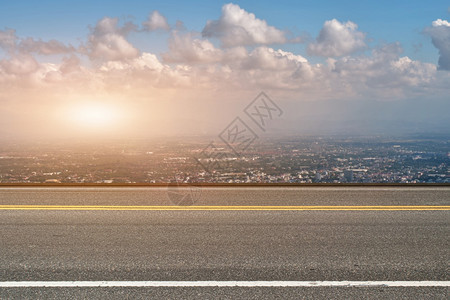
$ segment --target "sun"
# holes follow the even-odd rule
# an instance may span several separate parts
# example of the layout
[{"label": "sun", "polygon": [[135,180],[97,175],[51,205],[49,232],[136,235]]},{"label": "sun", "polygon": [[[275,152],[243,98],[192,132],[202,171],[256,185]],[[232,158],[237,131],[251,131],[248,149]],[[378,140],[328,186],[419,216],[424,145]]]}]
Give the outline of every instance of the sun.
[{"label": "sun", "polygon": [[83,102],[72,108],[71,111],[72,118],[77,124],[79,126],[94,128],[106,127],[114,125],[118,121],[119,117],[119,113],[118,109],[109,103],[101,102]]}]

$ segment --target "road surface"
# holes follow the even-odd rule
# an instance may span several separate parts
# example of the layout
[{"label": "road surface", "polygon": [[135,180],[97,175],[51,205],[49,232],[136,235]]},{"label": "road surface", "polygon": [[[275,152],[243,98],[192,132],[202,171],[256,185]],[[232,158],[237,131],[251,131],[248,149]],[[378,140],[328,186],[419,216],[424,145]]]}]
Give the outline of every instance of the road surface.
[{"label": "road surface", "polygon": [[[423,188],[365,188],[359,187],[337,188],[312,188],[205,188],[195,191],[194,206],[217,206],[225,208],[218,210],[140,210],[136,207],[173,206],[172,190],[155,188],[0,188],[0,287],[0,299],[29,298],[142,298],[224,299],[249,298],[271,299],[276,298],[366,298],[415,299],[419,298],[448,299],[449,263],[450,188],[443,187]],[[248,282],[250,286],[238,287],[195,286],[147,287],[143,286],[131,287],[12,287],[12,283],[19,281],[45,283],[59,281],[66,283],[90,281],[125,282],[155,282],[166,281],[176,284],[187,281],[205,281],[218,284],[230,281]],[[362,287],[329,286],[319,287],[260,287],[257,282],[313,282],[338,282],[346,281],[371,282],[392,282],[405,281],[413,284],[409,287],[382,286]],[[259,206],[323,207],[319,210],[227,210],[226,207]],[[443,286],[420,287],[415,284],[422,281],[447,284]],[[382,210],[345,210],[345,207],[363,207],[382,207]],[[127,207],[123,210],[105,210],[100,208],[115,205]],[[395,210],[394,207],[419,207],[412,210]],[[439,210],[425,210],[420,207],[440,207]],[[79,210],[87,206],[99,209]],[[341,207],[329,211],[327,207]],[[191,193],[188,188],[180,193]],[[60,210],[70,205],[70,210]]]}]

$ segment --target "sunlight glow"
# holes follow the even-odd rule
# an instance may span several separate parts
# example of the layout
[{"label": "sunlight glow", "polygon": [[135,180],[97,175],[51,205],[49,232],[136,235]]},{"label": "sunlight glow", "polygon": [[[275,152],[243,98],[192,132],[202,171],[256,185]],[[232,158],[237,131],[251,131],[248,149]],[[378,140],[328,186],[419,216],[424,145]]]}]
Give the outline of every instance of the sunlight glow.
[{"label": "sunlight glow", "polygon": [[118,121],[119,117],[119,111],[113,106],[106,103],[98,102],[85,102],[73,108],[71,113],[74,121],[80,125],[89,127],[95,129],[93,128],[105,127],[113,125]]}]

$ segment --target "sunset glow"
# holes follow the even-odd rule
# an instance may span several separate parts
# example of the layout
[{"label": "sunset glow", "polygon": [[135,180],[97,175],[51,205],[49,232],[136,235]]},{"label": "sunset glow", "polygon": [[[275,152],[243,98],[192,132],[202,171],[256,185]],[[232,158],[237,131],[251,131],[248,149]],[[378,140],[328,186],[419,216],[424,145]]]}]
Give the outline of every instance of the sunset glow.
[{"label": "sunset glow", "polygon": [[101,127],[111,125],[118,121],[119,116],[115,108],[109,105],[102,103],[85,103],[73,109],[73,120],[77,122],[81,125],[92,127]]}]

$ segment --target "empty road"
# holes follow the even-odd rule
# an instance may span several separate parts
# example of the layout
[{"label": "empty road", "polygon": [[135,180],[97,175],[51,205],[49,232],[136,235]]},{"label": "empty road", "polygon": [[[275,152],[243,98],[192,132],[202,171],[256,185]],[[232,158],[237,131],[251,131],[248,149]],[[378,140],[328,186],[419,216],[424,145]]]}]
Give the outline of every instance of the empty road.
[{"label": "empty road", "polygon": [[[450,187],[427,187],[405,188],[401,187],[249,188],[210,188],[177,190],[161,188],[0,188],[0,299],[31,298],[143,298],[225,299],[248,298],[335,298],[448,299],[449,285],[423,287],[413,285],[422,281],[441,283],[449,281],[449,263]],[[44,283],[58,281],[66,283],[75,281],[140,282],[156,282],[165,281],[176,284],[187,281],[205,281],[218,284],[230,281],[246,282],[251,286],[231,287],[200,286],[132,287],[12,287],[12,283],[20,281]],[[290,287],[276,286],[275,282],[308,282],[312,281],[411,282],[411,287],[395,286],[349,287],[339,286],[308,287],[294,286]],[[173,204],[188,195],[195,206],[178,206]],[[258,282],[273,282],[275,287],[258,286]],[[121,206],[112,211],[110,206]],[[257,210],[264,205],[268,210]]]}]

